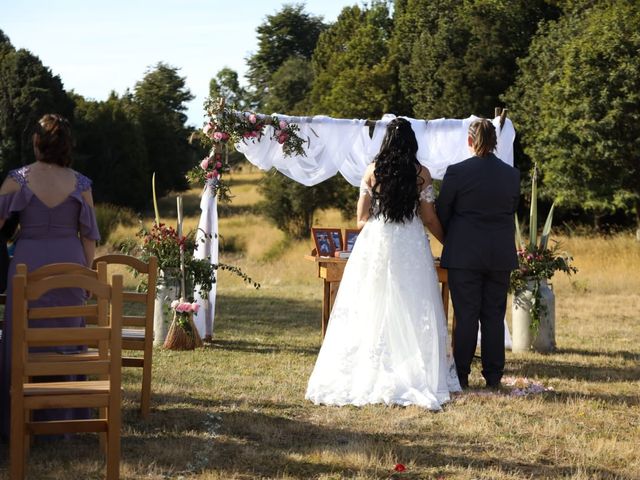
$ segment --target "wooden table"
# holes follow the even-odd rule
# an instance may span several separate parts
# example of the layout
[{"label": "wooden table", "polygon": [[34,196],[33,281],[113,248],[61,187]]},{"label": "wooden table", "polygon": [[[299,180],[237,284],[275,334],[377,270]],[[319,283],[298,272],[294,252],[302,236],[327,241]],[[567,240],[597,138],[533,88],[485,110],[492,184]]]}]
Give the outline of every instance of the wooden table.
[{"label": "wooden table", "polygon": [[[321,330],[322,338],[324,338],[329,321],[330,315],[347,261],[347,259],[328,257],[321,257],[313,255],[306,255],[305,259],[316,262],[317,268],[317,273],[319,278],[323,279],[323,295],[321,325]],[[448,318],[449,300],[448,274],[446,269],[439,266],[439,262],[436,261],[436,269],[439,281],[442,285],[441,290],[442,301],[444,307],[445,317]],[[455,316],[453,316],[453,328],[455,328]]]}]

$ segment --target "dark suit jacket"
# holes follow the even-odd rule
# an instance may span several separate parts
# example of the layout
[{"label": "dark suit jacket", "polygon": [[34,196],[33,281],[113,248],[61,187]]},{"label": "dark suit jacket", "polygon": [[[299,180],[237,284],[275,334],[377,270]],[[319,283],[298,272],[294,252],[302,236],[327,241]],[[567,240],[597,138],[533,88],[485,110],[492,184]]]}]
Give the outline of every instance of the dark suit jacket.
[{"label": "dark suit jacket", "polygon": [[436,204],[437,213],[445,233],[445,241],[441,261],[442,267],[478,270],[514,270],[518,265],[515,244],[515,232],[514,215],[518,205],[520,190],[520,175],[519,170],[508,165],[491,153],[485,157],[473,157],[447,168]]}]

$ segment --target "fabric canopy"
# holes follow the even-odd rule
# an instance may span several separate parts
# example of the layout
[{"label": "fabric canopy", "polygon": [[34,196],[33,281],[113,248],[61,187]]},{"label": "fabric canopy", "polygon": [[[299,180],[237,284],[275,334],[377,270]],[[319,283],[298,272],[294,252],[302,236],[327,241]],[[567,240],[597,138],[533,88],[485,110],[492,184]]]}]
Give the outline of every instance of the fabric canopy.
[{"label": "fabric canopy", "polygon": [[[264,170],[274,168],[290,178],[307,186],[315,185],[339,173],[353,186],[359,185],[367,165],[373,161],[380,148],[388,123],[396,116],[388,114],[376,122],[372,137],[365,120],[336,119],[324,116],[306,117],[297,117],[276,114],[280,120],[299,125],[299,136],[308,141],[305,147],[306,156],[284,156],[281,144],[268,140],[272,135],[274,127],[268,126],[262,141],[248,140],[236,144],[236,148],[253,164]],[[419,147],[417,155],[418,161],[428,168],[433,178],[442,179],[448,166],[459,162],[471,156],[467,146],[467,134],[470,123],[479,117],[472,116],[465,119],[450,119],[424,120],[408,118],[416,135]],[[513,144],[515,132],[512,122],[507,118],[500,129],[500,116],[492,119],[498,135],[497,156],[509,165],[513,165]]]}]

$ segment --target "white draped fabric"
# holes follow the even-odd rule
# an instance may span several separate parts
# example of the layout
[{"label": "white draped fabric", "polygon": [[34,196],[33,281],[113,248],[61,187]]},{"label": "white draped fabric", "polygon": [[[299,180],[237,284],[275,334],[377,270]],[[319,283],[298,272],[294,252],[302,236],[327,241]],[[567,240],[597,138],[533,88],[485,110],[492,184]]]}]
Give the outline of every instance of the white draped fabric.
[{"label": "white draped fabric", "polygon": [[[272,127],[268,127],[262,140],[241,142],[236,145],[237,150],[244,154],[249,161],[263,170],[276,169],[293,180],[308,186],[315,185],[339,173],[352,185],[358,186],[366,167],[374,158],[380,149],[387,125],[396,116],[388,115],[377,121],[371,138],[364,120],[354,120],[334,119],[326,116],[302,117],[278,115],[279,119],[300,125],[299,137],[309,140],[305,148],[306,156],[285,157],[281,145],[274,141],[268,141]],[[467,146],[467,134],[470,123],[478,117],[472,116],[465,119],[454,119],[420,120],[409,118],[419,145],[417,156],[420,163],[428,168],[433,178],[442,179],[448,166],[460,162],[470,156]],[[493,121],[498,133],[498,143],[496,155],[508,164],[513,165],[513,144],[515,132],[512,122],[507,118],[501,130],[500,118],[496,117]]]},{"label": "white draped fabric", "polygon": [[[209,257],[212,264],[218,264],[218,229],[217,196],[212,194],[212,187],[206,186],[203,192],[200,204],[201,211],[201,215],[196,236],[196,243],[197,247],[194,252],[193,257],[199,259],[204,259]],[[195,300],[200,305],[200,309],[194,316],[194,322],[201,338],[212,335],[215,310],[216,292],[216,284],[214,284],[207,298],[202,298],[199,293],[199,288],[195,285]]]},{"label": "white draped fabric", "polygon": [[[376,123],[370,137],[370,128],[363,119],[335,119],[327,116],[299,117],[276,114],[279,119],[300,126],[299,136],[307,141],[304,147],[306,156],[285,156],[281,145],[271,139],[274,127],[266,126],[262,141],[248,140],[236,144],[236,149],[243,154],[251,163],[264,170],[274,168],[288,177],[306,186],[313,186],[339,173],[352,185],[359,186],[367,165],[372,162],[382,143],[387,125],[396,116],[388,114]],[[465,119],[418,120],[406,117],[411,123],[419,145],[417,156],[420,163],[428,168],[433,178],[442,179],[448,166],[462,161],[470,156],[467,146],[467,134],[470,123],[478,117],[472,116]],[[216,197],[212,193],[211,188],[207,187],[201,200],[201,215],[198,234],[198,246],[193,257],[202,258],[210,257],[212,263],[218,263],[218,226]],[[200,298],[196,290],[196,300],[201,306],[194,320],[201,337],[212,335],[215,309],[216,289],[215,284],[207,299]],[[507,118],[501,129],[499,116],[492,120],[498,135],[497,156],[507,163],[513,166],[513,142],[515,138],[515,131],[511,121]]]}]

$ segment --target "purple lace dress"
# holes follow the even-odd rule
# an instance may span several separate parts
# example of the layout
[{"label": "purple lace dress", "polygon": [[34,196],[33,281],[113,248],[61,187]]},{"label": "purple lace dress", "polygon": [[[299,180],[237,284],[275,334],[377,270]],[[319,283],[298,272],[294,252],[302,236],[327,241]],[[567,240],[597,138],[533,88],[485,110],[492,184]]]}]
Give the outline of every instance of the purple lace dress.
[{"label": "purple lace dress", "polygon": [[[9,265],[7,295],[4,330],[0,344],[0,408],[2,424],[2,435],[8,439],[9,425],[12,323],[11,318],[12,300],[12,280],[17,264],[25,263],[30,271],[51,263],[68,262],[85,265],[86,261],[80,235],[88,239],[99,240],[99,234],[94,211],[83,199],[82,193],[91,187],[91,180],[76,171],[76,186],[73,192],[61,203],[51,208],[44,204],[30,189],[28,184],[29,166],[10,171],[9,176],[20,184],[20,191],[0,196],[0,218],[6,219],[14,212],[18,212],[20,228],[14,256]],[[84,304],[84,293],[82,289],[57,289],[46,293],[38,301],[30,302],[30,306],[63,306]],[[86,418],[88,413],[85,409],[53,409],[34,412],[34,420]],[[84,321],[81,317],[64,319],[32,321],[32,325],[52,326],[54,321],[56,325],[73,327],[84,326]],[[56,351],[64,352],[77,351],[82,347],[57,347]]]}]

